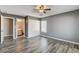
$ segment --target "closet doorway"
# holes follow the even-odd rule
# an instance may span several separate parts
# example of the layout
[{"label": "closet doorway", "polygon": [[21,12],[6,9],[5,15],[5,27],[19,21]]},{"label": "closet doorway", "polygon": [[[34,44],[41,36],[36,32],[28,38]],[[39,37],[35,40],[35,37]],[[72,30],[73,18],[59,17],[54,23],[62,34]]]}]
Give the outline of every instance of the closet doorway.
[{"label": "closet doorway", "polygon": [[4,17],[4,26],[3,24],[4,30],[4,39],[9,39],[13,40],[13,18],[11,17]]}]

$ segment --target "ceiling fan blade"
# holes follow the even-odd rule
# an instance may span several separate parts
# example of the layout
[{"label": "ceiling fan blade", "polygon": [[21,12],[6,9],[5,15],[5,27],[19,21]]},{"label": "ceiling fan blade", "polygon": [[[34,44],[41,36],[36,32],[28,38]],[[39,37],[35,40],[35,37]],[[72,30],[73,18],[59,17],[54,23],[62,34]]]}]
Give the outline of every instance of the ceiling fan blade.
[{"label": "ceiling fan blade", "polygon": [[43,9],[46,10],[52,10],[50,8],[48,9]]},{"label": "ceiling fan blade", "polygon": [[46,11],[42,12],[46,14]]}]

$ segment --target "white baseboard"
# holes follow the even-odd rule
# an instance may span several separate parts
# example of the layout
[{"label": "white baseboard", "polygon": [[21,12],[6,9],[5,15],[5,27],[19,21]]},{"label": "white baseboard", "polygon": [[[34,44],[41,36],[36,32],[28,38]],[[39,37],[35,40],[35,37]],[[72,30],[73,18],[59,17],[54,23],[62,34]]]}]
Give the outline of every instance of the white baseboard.
[{"label": "white baseboard", "polygon": [[45,35],[41,35],[41,36],[54,39],[62,41],[71,43],[79,45],[79,43],[70,41],[57,38]]},{"label": "white baseboard", "polygon": [[31,37],[25,37],[27,38],[31,38],[41,36],[39,35]]}]

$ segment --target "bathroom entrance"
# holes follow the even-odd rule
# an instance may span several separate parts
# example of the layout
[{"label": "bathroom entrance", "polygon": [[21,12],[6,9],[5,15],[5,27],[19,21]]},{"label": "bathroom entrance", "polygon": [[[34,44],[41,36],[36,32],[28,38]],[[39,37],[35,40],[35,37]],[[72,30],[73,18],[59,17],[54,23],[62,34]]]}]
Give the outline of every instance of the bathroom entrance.
[{"label": "bathroom entrance", "polygon": [[25,19],[16,19],[16,36],[17,38],[24,37],[25,37]]}]

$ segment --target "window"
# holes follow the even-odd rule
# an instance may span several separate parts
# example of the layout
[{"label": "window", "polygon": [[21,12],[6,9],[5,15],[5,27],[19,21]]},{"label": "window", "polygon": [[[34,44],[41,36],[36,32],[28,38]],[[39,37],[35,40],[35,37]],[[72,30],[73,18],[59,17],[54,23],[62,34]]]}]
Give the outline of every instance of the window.
[{"label": "window", "polygon": [[35,20],[33,19],[29,19],[28,22],[28,35],[29,37],[33,37],[39,35],[40,35],[40,21],[36,19]]},{"label": "window", "polygon": [[47,20],[42,20],[41,23],[41,32],[45,32],[46,34],[47,30]]}]

